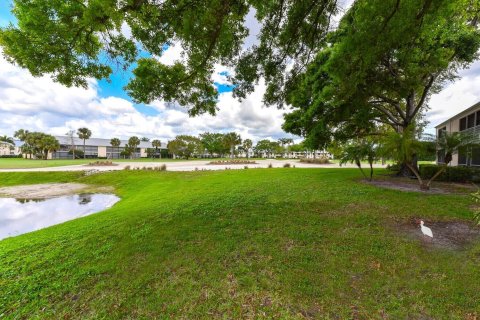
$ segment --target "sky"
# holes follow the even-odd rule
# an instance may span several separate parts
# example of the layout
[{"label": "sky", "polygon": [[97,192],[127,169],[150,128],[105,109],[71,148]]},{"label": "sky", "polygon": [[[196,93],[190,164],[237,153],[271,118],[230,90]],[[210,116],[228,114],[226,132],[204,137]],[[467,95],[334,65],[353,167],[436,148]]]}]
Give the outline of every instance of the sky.
[{"label": "sky", "polygon": [[[186,109],[159,101],[147,105],[134,103],[123,90],[131,75],[128,71],[117,72],[111,76],[110,81],[90,79],[88,89],[76,88],[68,88],[52,81],[48,75],[36,78],[30,75],[28,71],[7,62],[1,54],[0,61],[0,135],[13,135],[15,130],[22,128],[32,131],[40,131],[56,135],[63,135],[70,130],[85,126],[91,129],[95,138],[127,138],[134,135],[141,137],[157,138],[165,142],[180,134],[196,135],[203,132],[238,132],[244,139],[249,138],[255,141],[266,138],[275,140],[282,137],[293,137],[298,143],[301,139],[286,133],[281,128],[284,113],[289,111],[265,107],[261,101],[266,86],[262,81],[255,87],[255,91],[241,102],[233,98],[226,76],[231,71],[218,64],[212,78],[220,93],[218,103],[219,110],[216,116],[204,115],[192,118],[188,116]],[[476,62],[467,69],[461,71],[459,80],[449,84],[438,94],[431,97],[427,119],[430,123],[426,131],[433,133],[435,125],[480,101],[480,62]],[[245,21],[251,32],[244,44],[245,48],[254,43],[260,27],[251,11]],[[181,57],[181,47],[173,45],[168,48],[159,60],[169,65]],[[0,27],[15,21],[10,12],[10,0],[0,2]],[[347,9],[351,0],[346,0],[343,5]],[[129,32],[127,27],[124,33]]]}]

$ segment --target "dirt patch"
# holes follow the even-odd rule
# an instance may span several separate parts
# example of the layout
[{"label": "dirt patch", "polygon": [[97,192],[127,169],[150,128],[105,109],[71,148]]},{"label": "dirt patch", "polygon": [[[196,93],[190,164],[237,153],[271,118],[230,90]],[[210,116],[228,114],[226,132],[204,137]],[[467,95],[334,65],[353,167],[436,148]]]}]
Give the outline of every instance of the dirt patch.
[{"label": "dirt patch", "polygon": [[464,194],[469,193],[475,191],[475,188],[471,185],[455,183],[446,183],[436,182],[433,187],[428,190],[422,190],[416,180],[407,179],[401,178],[392,178],[388,179],[384,178],[382,179],[377,179],[370,181],[364,181],[364,183],[372,185],[383,188],[396,190],[408,192],[416,192],[428,194]]},{"label": "dirt patch", "polygon": [[436,248],[454,250],[463,250],[471,244],[480,240],[480,228],[472,223],[461,221],[438,221],[424,220],[425,225],[431,229],[433,234],[433,238],[425,236],[423,234],[418,223],[419,219],[413,218],[406,222],[399,223],[395,226],[398,231],[408,236],[409,238],[419,240],[426,248]]},{"label": "dirt patch", "polygon": [[112,192],[114,188],[108,187],[100,187],[77,183],[49,183],[43,184],[24,185],[0,188],[0,197],[9,197],[27,199],[44,199],[57,197],[61,196],[81,193]]}]

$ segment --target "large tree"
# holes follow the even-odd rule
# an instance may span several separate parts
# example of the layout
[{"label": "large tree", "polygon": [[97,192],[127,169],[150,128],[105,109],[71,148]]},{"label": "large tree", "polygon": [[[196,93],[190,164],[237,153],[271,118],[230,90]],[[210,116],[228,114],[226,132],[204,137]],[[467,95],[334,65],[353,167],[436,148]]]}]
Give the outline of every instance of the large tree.
[{"label": "large tree", "polygon": [[202,143],[205,148],[205,150],[209,153],[212,158],[214,154],[221,155],[222,155],[228,152],[229,148],[229,146],[225,146],[224,141],[224,135],[221,133],[214,133],[206,132],[199,135],[200,138]]},{"label": "large tree", "polygon": [[251,139],[245,139],[242,144],[242,148],[243,150],[246,154],[247,159],[249,158],[249,154],[251,149],[252,149],[253,145],[253,143]]},{"label": "large tree", "polygon": [[[133,77],[127,87],[128,92],[136,102],[148,103],[156,99],[175,102],[188,107],[191,115],[207,112],[215,114],[218,93],[211,77],[216,63],[236,66],[235,90],[240,97],[253,90],[253,85],[260,77],[264,77],[269,85],[268,95],[280,88],[309,61],[323,41],[330,23],[331,16],[337,13],[336,0],[276,0],[272,1],[254,0],[219,0],[163,1],[141,0],[83,1],[13,0],[13,13],[18,23],[0,29],[0,43],[7,58],[30,71],[35,76],[51,74],[54,80],[66,85],[87,86],[89,78],[106,79],[118,68],[134,66]],[[245,23],[248,12],[254,13],[261,25],[257,43],[246,50],[241,50],[249,31]],[[157,58],[171,45],[181,46],[184,51],[183,59],[170,65],[163,64]],[[291,61],[295,62],[289,75],[285,74],[286,67]],[[131,37],[122,33],[122,29],[131,29]]]},{"label": "large tree", "polygon": [[288,131],[306,137],[306,145],[326,145],[333,139],[344,140],[373,133],[380,124],[386,124],[400,133],[413,124],[418,126],[428,106],[428,99],[432,93],[438,92],[446,82],[454,79],[459,68],[466,66],[477,58],[480,45],[480,36],[478,25],[480,10],[480,2],[467,0],[409,1],[392,0],[380,1],[357,0],[341,21],[338,29],[330,34],[324,48],[291,88],[286,98],[294,107],[294,111],[286,117],[284,128]]},{"label": "large tree", "polygon": [[86,157],[86,140],[87,140],[91,137],[92,133],[91,130],[85,127],[84,127],[77,129],[77,134],[79,138],[83,140],[83,146],[84,160]]},{"label": "large tree", "polygon": [[38,158],[47,159],[48,155],[48,152],[54,152],[58,150],[60,146],[58,140],[54,136],[50,135],[40,132],[30,132],[26,130],[21,129],[15,132],[15,136],[24,142],[21,148],[23,153],[30,154],[31,159],[34,156]]},{"label": "large tree", "polygon": [[173,140],[168,142],[167,147],[170,153],[171,153],[175,156],[184,158],[188,159],[194,155],[202,153],[205,150],[200,139],[196,137],[187,135],[179,135]]},{"label": "large tree", "polygon": [[272,156],[272,153],[274,156],[277,152],[281,152],[282,149],[279,143],[275,141],[271,141],[267,139],[263,139],[258,141],[254,148],[255,153],[260,154],[264,153],[268,157]]}]

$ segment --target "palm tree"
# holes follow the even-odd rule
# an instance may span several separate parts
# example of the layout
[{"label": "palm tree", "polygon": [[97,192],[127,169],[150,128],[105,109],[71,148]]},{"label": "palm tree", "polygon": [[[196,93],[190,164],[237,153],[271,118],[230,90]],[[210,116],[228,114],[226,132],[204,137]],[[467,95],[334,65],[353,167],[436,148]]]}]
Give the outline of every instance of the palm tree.
[{"label": "palm tree", "polygon": [[0,142],[4,142],[8,143],[12,145],[15,145],[14,141],[12,137],[9,137],[5,135],[4,136],[0,136]]},{"label": "palm tree", "polygon": [[121,143],[120,139],[116,138],[112,138],[110,141],[111,146],[114,148],[116,147],[117,148],[117,152],[120,150],[118,149],[121,144]]},{"label": "palm tree", "polygon": [[58,140],[54,137],[50,135],[43,135],[40,142],[40,147],[43,152],[44,159],[46,160],[49,152],[53,153],[53,152],[57,151],[60,147]]},{"label": "palm tree", "polygon": [[16,131],[15,130],[14,137],[15,137],[22,141],[25,141],[29,133],[29,131],[28,130],[20,129]]},{"label": "palm tree", "polygon": [[244,139],[242,147],[246,153],[247,159],[249,158],[249,152],[253,146],[253,144],[252,140],[248,139]]},{"label": "palm tree", "polygon": [[466,135],[461,132],[456,132],[450,133],[445,131],[440,134],[437,140],[437,150],[444,152],[444,161],[442,166],[429,180],[426,184],[424,188],[429,190],[431,182],[447,169],[447,167],[452,160],[454,154],[458,153],[459,149],[473,144],[472,141],[476,138],[469,135]]},{"label": "palm tree", "polygon": [[147,137],[143,137],[139,139],[141,140],[140,141],[144,142],[148,142],[151,140]]},{"label": "palm tree", "polygon": [[135,153],[137,148],[140,143],[140,139],[137,136],[133,136],[129,138],[128,142],[128,146],[133,149],[131,156],[135,157]]},{"label": "palm tree", "polygon": [[[277,140],[279,141],[279,142],[284,150],[285,151],[285,145],[289,145],[289,144],[293,143],[293,139],[289,138],[281,138]],[[284,157],[285,155],[285,154],[284,152]]]},{"label": "palm tree", "polygon": [[230,132],[230,133],[225,134],[223,140],[226,146],[228,146],[230,149],[230,155],[233,160],[234,157],[234,152],[235,146],[236,146],[242,143],[242,139],[241,139],[240,135],[234,132]]},{"label": "palm tree", "polygon": [[85,141],[91,137],[92,133],[88,128],[84,127],[83,128],[79,128],[77,131],[77,134],[80,139],[83,139],[83,145],[84,159],[86,158]]},{"label": "palm tree", "polygon": [[28,130],[20,129],[16,131],[15,130],[14,136],[24,143],[21,147],[21,151],[23,155],[24,153],[26,158],[28,154],[31,160],[33,152],[33,148],[28,142],[27,144],[27,139],[30,133]]},{"label": "palm tree", "polygon": [[422,144],[416,139],[414,127],[412,126],[407,128],[402,132],[398,132],[394,131],[388,132],[382,140],[381,153],[394,159],[401,165],[405,165],[417,178],[420,184],[421,188],[423,188],[424,184],[416,166],[413,161],[416,154],[422,149]]},{"label": "palm tree", "polygon": [[[157,139],[156,139],[152,141],[152,146],[155,147],[155,154],[159,153],[158,152],[158,148],[161,148],[161,141]],[[161,157],[161,151],[159,157],[160,159]]]},{"label": "palm tree", "polygon": [[[371,181],[373,177],[373,163],[377,157],[376,153],[376,148],[373,142],[365,140],[356,140],[346,146],[343,150],[340,160],[340,164],[344,164],[348,162],[355,163],[360,170],[363,176]],[[368,178],[361,166],[361,160],[367,160],[370,166],[370,177]]]},{"label": "palm tree", "polygon": [[445,158],[443,166],[426,182],[422,179],[418,170],[412,163],[416,153],[420,151],[423,146],[421,142],[416,139],[413,128],[406,128],[403,133],[392,132],[384,139],[383,152],[392,156],[400,163],[404,163],[414,174],[418,180],[420,185],[420,188],[424,190],[429,190],[432,181],[445,171],[453,156],[461,147],[465,147],[472,144],[472,137],[459,132],[450,133],[444,132],[438,137],[437,144],[437,150],[443,150],[445,153]]}]

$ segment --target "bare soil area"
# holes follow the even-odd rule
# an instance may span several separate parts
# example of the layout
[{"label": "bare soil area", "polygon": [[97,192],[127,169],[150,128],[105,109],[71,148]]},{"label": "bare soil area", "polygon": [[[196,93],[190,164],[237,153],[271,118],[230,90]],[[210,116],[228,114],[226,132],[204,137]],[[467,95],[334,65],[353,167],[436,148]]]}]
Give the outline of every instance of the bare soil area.
[{"label": "bare soil area", "polygon": [[0,188],[0,197],[7,197],[27,199],[44,199],[80,193],[101,192],[109,192],[113,191],[111,187],[100,187],[77,183],[48,183],[46,184],[42,184],[24,185]]},{"label": "bare soil area", "polygon": [[418,181],[414,179],[403,178],[397,177],[385,177],[375,178],[371,181],[364,181],[365,183],[379,187],[396,190],[402,191],[413,192],[419,192],[427,194],[463,194],[470,193],[476,191],[476,189],[473,185],[460,183],[434,182],[429,190],[421,190]]},{"label": "bare soil area", "polygon": [[396,226],[396,230],[410,238],[418,240],[427,248],[434,248],[454,250],[462,250],[475,242],[480,240],[480,227],[479,227],[472,223],[464,221],[438,221],[424,220],[426,226],[432,230],[433,238],[428,237],[423,235],[421,231],[418,218],[413,218],[408,221],[399,223]]}]

